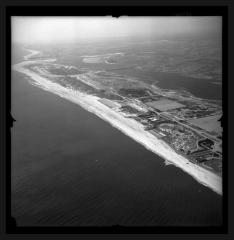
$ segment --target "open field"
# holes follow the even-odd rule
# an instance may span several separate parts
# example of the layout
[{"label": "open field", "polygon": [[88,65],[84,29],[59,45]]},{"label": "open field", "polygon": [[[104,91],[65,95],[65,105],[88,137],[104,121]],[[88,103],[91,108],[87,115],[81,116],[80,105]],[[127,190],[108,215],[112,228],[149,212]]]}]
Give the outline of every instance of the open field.
[{"label": "open field", "polygon": [[86,63],[99,63],[103,62],[101,58],[97,57],[87,57],[82,60]]},{"label": "open field", "polygon": [[213,116],[210,116],[202,118],[189,120],[188,122],[201,128],[207,131],[212,132],[214,131],[215,132],[218,134],[221,134],[222,132],[221,124],[220,121],[218,121],[221,117],[221,115],[217,115]]},{"label": "open field", "polygon": [[161,99],[161,100],[149,102],[145,104],[151,107],[155,108],[162,111],[165,111],[178,108],[184,107],[185,106],[177,102],[166,99]]}]

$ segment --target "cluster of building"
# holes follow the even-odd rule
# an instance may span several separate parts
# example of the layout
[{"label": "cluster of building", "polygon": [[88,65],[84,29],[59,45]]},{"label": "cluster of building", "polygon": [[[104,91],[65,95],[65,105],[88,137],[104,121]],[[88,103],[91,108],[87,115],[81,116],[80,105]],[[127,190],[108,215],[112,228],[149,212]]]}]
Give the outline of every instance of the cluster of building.
[{"label": "cluster of building", "polygon": [[217,115],[221,113],[221,107],[219,108],[212,105],[203,103],[201,104],[198,103],[196,104],[193,103],[192,106],[190,103],[190,105],[174,109],[172,109],[169,111],[167,111],[171,114],[172,114],[180,119],[185,120],[201,118],[212,115]]},{"label": "cluster of building", "polygon": [[[221,174],[222,168],[222,154],[218,152],[213,148],[215,141],[221,141],[221,139],[211,138],[207,135],[202,134],[205,130],[201,132],[194,128],[187,122],[187,118],[200,118],[212,114],[216,114],[220,109],[208,104],[207,105],[191,104],[191,108],[189,105],[189,101],[186,105],[179,102],[168,99],[164,96],[160,98],[157,96],[150,101],[144,101],[149,98],[153,97],[144,97],[135,99],[134,98],[126,100],[123,106],[119,110],[125,113],[125,116],[133,118],[142,124],[146,130],[156,137],[162,139],[166,142],[177,152],[183,155],[191,161],[195,163],[203,166]],[[133,102],[140,107],[145,109],[145,111],[140,111],[140,109],[129,103]],[[178,116],[182,117],[183,121],[179,121]],[[142,99],[143,101],[138,101]]]},{"label": "cluster of building", "polygon": [[[74,84],[77,82],[85,84],[85,89],[88,87],[94,90],[89,90],[89,94],[93,94],[99,97],[99,102],[112,109],[121,113],[126,117],[133,118],[144,126],[144,129],[157,138],[161,138],[166,142],[177,152],[183,155],[194,163],[201,164],[217,171],[222,168],[222,153],[213,147],[222,142],[220,138],[207,134],[206,130],[202,131],[206,123],[205,121],[195,122],[187,121],[190,119],[198,119],[206,117],[221,111],[221,108],[213,104],[207,104],[201,101],[193,102],[188,99],[187,102],[172,98],[172,94],[168,97],[164,94],[160,95],[158,92],[153,95],[153,91],[146,88],[128,88],[124,89],[122,85],[121,91],[113,88],[106,88],[100,80],[98,74],[90,73],[77,75]],[[50,69],[44,69],[39,66],[33,66],[34,70],[44,75]],[[104,83],[108,83],[112,81],[107,75]],[[75,69],[61,69],[62,70],[70,71],[74,72]],[[59,68],[54,68],[54,71],[60,71]],[[197,126],[197,128],[193,127],[192,123]]]}]

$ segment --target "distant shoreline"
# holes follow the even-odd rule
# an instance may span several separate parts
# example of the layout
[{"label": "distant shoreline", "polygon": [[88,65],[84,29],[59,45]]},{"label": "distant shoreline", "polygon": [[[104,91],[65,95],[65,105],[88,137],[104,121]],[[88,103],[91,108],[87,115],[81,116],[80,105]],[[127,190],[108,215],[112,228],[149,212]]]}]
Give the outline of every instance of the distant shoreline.
[{"label": "distant shoreline", "polygon": [[144,130],[143,126],[133,119],[126,118],[119,113],[114,111],[98,101],[100,98],[86,94],[70,89],[65,88],[58,84],[50,81],[43,77],[42,77],[26,68],[25,66],[35,63],[42,62],[55,61],[55,59],[34,61],[27,61],[32,55],[39,53],[39,52],[31,50],[30,49],[31,53],[23,58],[25,61],[20,63],[13,66],[13,70],[20,72],[27,75],[32,79],[34,84],[43,89],[49,91],[62,97],[79,105],[85,109],[93,113],[109,123],[114,127],[118,129],[125,134],[141,144],[149,150],[153,152],[189,174],[199,182],[204,185],[208,187],[217,193],[222,195],[222,178],[213,173],[212,172],[192,163],[184,157],[178,154],[164,142],[152,135],[148,132]]}]

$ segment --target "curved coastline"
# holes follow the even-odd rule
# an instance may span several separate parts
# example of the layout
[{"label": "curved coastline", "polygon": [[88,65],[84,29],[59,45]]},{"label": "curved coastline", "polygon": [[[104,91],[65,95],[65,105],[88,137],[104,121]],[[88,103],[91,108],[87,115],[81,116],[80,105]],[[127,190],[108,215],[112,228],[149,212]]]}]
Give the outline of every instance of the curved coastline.
[{"label": "curved coastline", "polygon": [[45,90],[49,91],[77,104],[86,110],[93,113],[113,126],[142,145],[149,150],[153,152],[172,164],[178,167],[190,175],[200,183],[208,187],[222,196],[222,177],[219,176],[204,168],[192,163],[184,157],[175,152],[169,145],[144,130],[143,126],[133,119],[126,118],[121,114],[109,108],[98,101],[100,98],[90,95],[85,94],[75,90],[66,88],[56,83],[50,81],[44,77],[42,77],[26,68],[24,67],[33,63],[57,61],[56,59],[38,60],[31,61],[27,59],[40,52],[31,50],[30,54],[24,57],[26,61],[13,65],[13,70],[20,72],[30,77],[33,81],[32,83]]}]

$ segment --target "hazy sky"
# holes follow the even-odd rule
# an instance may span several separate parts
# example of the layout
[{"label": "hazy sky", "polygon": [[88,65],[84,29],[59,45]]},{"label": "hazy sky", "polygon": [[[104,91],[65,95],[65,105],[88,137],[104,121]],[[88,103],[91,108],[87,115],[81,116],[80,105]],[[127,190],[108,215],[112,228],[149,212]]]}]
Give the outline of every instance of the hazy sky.
[{"label": "hazy sky", "polygon": [[97,39],[110,37],[133,36],[160,36],[177,34],[194,34],[201,35],[208,32],[221,33],[221,17],[122,17],[118,18],[106,17],[12,17],[12,38],[13,42],[34,43],[38,43],[74,41],[89,39]]}]

